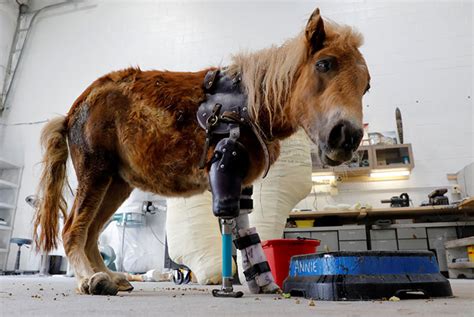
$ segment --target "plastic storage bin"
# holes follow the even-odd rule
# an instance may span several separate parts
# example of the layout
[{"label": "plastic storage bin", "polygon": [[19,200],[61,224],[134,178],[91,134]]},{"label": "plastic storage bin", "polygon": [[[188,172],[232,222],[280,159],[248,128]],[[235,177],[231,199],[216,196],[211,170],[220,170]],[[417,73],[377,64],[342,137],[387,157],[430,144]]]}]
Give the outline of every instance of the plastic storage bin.
[{"label": "plastic storage bin", "polygon": [[314,220],[295,220],[295,222],[298,228],[304,228],[313,227],[314,223]]}]

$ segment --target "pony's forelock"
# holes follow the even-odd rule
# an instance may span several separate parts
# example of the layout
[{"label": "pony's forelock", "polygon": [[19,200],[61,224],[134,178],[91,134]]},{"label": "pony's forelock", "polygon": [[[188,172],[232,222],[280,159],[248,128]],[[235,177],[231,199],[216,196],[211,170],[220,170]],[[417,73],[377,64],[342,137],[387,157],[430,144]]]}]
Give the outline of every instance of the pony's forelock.
[{"label": "pony's forelock", "polygon": [[362,46],[364,42],[363,35],[357,30],[351,26],[338,24],[337,22],[327,19],[324,20],[325,29],[326,33],[330,37],[335,41],[337,41],[337,45],[349,45],[353,47],[358,48]]}]

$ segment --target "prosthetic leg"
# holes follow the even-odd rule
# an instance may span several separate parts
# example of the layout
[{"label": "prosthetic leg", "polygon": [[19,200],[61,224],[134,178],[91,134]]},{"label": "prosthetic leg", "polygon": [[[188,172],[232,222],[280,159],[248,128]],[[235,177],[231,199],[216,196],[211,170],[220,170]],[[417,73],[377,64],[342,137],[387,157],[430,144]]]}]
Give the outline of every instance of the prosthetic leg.
[{"label": "prosthetic leg", "polygon": [[216,146],[216,147],[209,174],[211,189],[213,197],[213,214],[218,217],[221,225],[222,241],[222,284],[221,289],[216,289],[211,293],[216,297],[243,297],[243,292],[233,292],[232,277],[232,231],[235,224],[235,219],[239,214],[239,209],[241,186],[244,177],[248,170],[249,161],[247,153],[242,144],[237,141],[238,131],[236,136],[231,133],[231,137],[222,139]]},{"label": "prosthetic leg", "polygon": [[[239,126],[235,125],[231,128],[229,137],[219,141],[216,146],[209,173],[209,178],[213,199],[213,214],[219,218],[222,230],[222,252],[223,260],[221,289],[213,290],[213,297],[241,297],[243,292],[233,292],[232,279],[232,232],[236,235],[235,246],[243,252],[245,274],[251,293],[267,293],[279,291],[279,287],[275,284],[258,236],[255,228],[249,228],[248,215],[252,208],[251,191],[245,190],[242,205],[244,213],[240,215],[242,182],[249,168],[249,160],[247,151],[241,143],[236,140],[240,135]],[[237,217],[239,226],[235,226]]]}]

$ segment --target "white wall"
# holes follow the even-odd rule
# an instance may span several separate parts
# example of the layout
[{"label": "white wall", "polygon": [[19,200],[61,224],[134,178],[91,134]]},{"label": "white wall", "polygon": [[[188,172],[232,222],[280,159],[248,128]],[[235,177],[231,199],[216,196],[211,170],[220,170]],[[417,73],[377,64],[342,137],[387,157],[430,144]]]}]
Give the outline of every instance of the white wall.
[{"label": "white wall", "polygon": [[[362,48],[372,74],[371,92],[365,97],[365,121],[370,123],[371,131],[395,130],[394,110],[398,106],[403,112],[406,142],[413,143],[416,166],[409,181],[380,184],[359,184],[343,185],[340,189],[341,194],[335,198],[337,202],[363,197],[370,199],[369,190],[387,187],[385,197],[392,191],[398,193],[406,188],[421,193],[428,187],[447,184],[445,173],[455,172],[473,160],[473,131],[472,94],[472,2],[398,2],[364,1],[340,2],[324,0],[320,1],[276,2],[214,2],[208,3],[188,2],[94,1],[90,0],[47,12],[39,18],[33,28],[10,100],[11,110],[3,116],[3,121],[10,124],[48,119],[57,114],[65,114],[75,99],[92,80],[109,71],[138,64],[142,69],[196,70],[212,65],[226,65],[231,53],[243,49],[258,49],[294,36],[302,29],[309,15],[317,4],[321,9],[323,15],[341,23],[353,24],[365,35],[366,45]],[[14,236],[30,236],[32,211],[23,201],[23,197],[34,192],[39,172],[40,151],[38,140],[41,124],[9,126],[1,137],[0,152],[24,163],[25,168],[14,232]],[[37,269],[38,258],[25,251],[22,266],[28,269]],[[37,8],[55,1],[32,1]],[[323,196],[317,200],[321,204],[333,198]],[[313,203],[311,198],[303,206]],[[10,268],[14,261],[10,255]]]},{"label": "white wall", "polygon": [[6,70],[9,58],[10,49],[15,31],[16,26],[17,22],[18,12],[18,7],[14,1],[8,0],[0,0],[0,93],[1,95],[4,84]]}]

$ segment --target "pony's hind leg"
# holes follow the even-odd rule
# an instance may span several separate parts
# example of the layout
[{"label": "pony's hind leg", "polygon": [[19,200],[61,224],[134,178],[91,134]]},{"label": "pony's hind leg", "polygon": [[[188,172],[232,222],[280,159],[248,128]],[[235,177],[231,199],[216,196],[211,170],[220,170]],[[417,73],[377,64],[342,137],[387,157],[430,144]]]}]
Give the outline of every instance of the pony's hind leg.
[{"label": "pony's hind leg", "polygon": [[110,278],[107,274],[95,273],[86,255],[85,250],[88,232],[90,226],[111,182],[111,176],[99,175],[90,172],[85,175],[78,175],[78,179],[79,183],[73,208],[70,216],[63,230],[63,242],[66,254],[72,266],[73,266],[78,284],[78,292],[85,294],[97,294],[95,289],[90,289],[91,281],[95,284],[104,286],[101,293],[116,294],[118,290],[113,284]]},{"label": "pony's hind leg", "polygon": [[[121,204],[125,201],[133,189],[128,184],[119,177],[115,177],[109,187],[96,214],[94,219],[89,228],[85,250],[87,256],[94,271],[107,273],[117,287],[119,291],[129,291],[133,290],[133,286],[128,281],[123,273],[113,272],[106,267],[99,251],[97,242],[104,225],[110,218]],[[97,285],[90,285],[90,288],[96,289]]]}]

